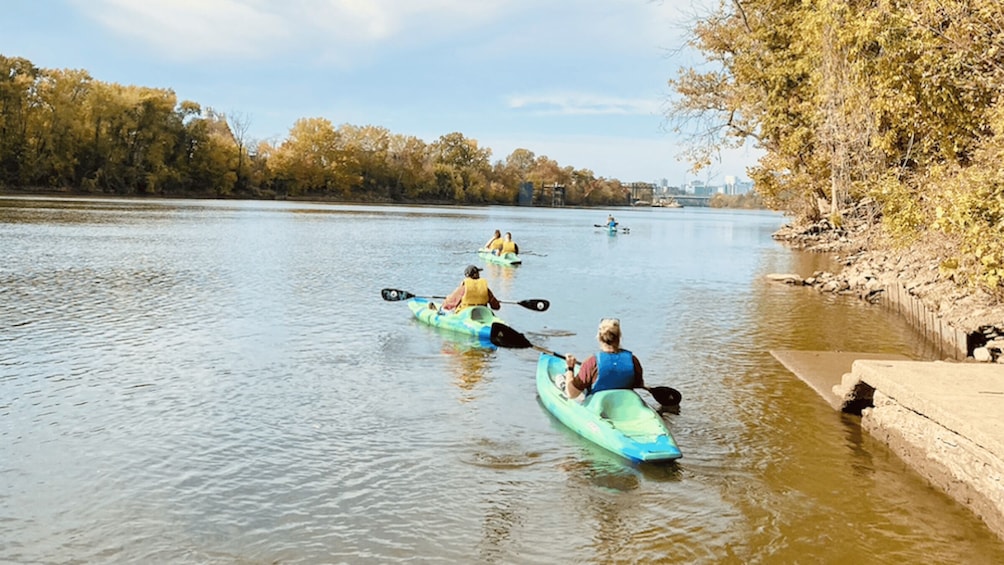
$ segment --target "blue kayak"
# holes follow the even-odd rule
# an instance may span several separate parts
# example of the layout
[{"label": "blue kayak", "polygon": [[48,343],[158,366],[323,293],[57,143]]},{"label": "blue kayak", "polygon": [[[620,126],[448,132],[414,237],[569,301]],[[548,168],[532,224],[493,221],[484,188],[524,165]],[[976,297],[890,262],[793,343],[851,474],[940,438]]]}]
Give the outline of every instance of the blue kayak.
[{"label": "blue kayak", "polygon": [[464,309],[457,313],[439,310],[438,306],[428,299],[419,297],[415,297],[408,300],[408,305],[415,317],[428,325],[467,335],[472,335],[485,342],[490,342],[491,325],[496,322],[504,323],[488,306],[472,306]]},{"label": "blue kayak", "polygon": [[683,456],[660,414],[647,405],[634,390],[607,390],[588,395],[584,402],[568,398],[564,392],[565,359],[543,352],[538,359],[536,381],[537,391],[541,402],[549,412],[565,425],[581,436],[614,453],[629,459],[642,462],[671,461]]}]

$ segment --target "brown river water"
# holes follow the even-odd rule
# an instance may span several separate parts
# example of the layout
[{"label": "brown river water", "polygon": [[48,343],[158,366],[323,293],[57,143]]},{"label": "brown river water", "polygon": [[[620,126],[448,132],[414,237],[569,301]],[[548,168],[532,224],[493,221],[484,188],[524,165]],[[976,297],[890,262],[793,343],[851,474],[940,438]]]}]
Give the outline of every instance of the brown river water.
[{"label": "brown river water", "polygon": [[[15,198],[0,201],[0,563],[1004,563],[1004,545],[969,511],[934,489],[880,443],[861,431],[857,417],[840,415],[769,355],[772,349],[890,352],[928,360],[934,351],[903,321],[861,300],[768,282],[765,274],[824,269],[828,258],[786,250],[770,236],[786,220],[776,213],[703,209],[580,209],[359,206],[281,202]],[[625,346],[641,358],[649,385],[673,385],[685,396],[679,412],[664,414],[684,457],[670,465],[634,465],[577,437],[552,418],[536,400],[533,377],[537,351],[485,348],[415,322],[404,303],[382,301],[379,289],[391,286],[425,296],[449,293],[469,263],[485,266],[484,276],[501,299],[547,298],[552,306],[543,314],[508,304],[499,312],[506,322],[543,347],[584,357],[593,350],[599,318],[620,317]],[[512,232],[525,261],[515,269],[481,264],[474,252],[495,229]],[[610,213],[631,230],[613,235],[593,227]]]}]

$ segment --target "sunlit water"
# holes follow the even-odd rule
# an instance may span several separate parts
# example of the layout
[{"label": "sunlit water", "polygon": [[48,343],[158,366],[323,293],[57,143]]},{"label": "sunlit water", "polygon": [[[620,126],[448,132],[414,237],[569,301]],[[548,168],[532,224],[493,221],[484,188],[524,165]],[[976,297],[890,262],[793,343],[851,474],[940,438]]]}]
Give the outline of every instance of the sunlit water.
[{"label": "sunlit water", "polygon": [[[295,203],[28,199],[0,199],[0,562],[345,563],[429,562],[595,563],[1002,563],[1004,547],[970,512],[933,489],[885,447],[861,431],[856,417],[841,416],[769,355],[771,349],[871,351],[930,358],[930,347],[900,319],[854,298],[829,296],[764,280],[772,271],[811,274],[823,258],[788,251],[769,237],[785,220],[777,214],[688,208],[612,210],[631,232],[614,235],[593,228],[609,210],[349,206]],[[506,304],[499,314],[541,347],[584,356],[592,351],[599,318],[621,318],[625,344],[642,359],[649,384],[674,386],[685,395],[679,414],[664,415],[685,457],[674,465],[633,465],[569,433],[534,398],[535,350],[484,349],[415,322],[403,302],[384,302],[379,289],[392,286],[421,295],[446,295],[494,229],[513,232],[525,262],[516,269],[487,265],[483,274],[501,299],[547,298],[553,305],[543,314]]]}]

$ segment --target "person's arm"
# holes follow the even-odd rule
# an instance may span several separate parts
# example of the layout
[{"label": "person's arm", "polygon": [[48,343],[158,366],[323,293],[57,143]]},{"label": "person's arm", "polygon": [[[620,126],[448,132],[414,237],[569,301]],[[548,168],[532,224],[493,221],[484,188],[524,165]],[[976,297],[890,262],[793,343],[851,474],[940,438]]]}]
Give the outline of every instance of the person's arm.
[{"label": "person's arm", "polygon": [[566,370],[564,375],[565,383],[565,393],[570,398],[576,398],[581,394],[582,389],[576,387],[575,383],[577,379],[574,374],[574,367],[577,361],[573,354],[567,354],[565,358],[566,362]]},{"label": "person's arm", "polygon": [[489,305],[492,310],[500,310],[501,304],[490,289],[488,291],[488,301]]},{"label": "person's arm", "polygon": [[515,244],[514,242],[514,251],[518,256],[519,252],[519,249],[518,244]]},{"label": "person's arm", "polygon": [[[572,399],[576,398],[586,390],[595,379],[597,370],[595,356],[591,356],[582,363],[577,376],[572,376],[572,372],[566,372],[566,394]],[[575,356],[570,354],[566,356],[566,364],[573,367],[576,361]]]},{"label": "person's arm", "polygon": [[634,375],[635,375],[633,388],[645,388],[645,385],[643,375],[643,369],[639,359],[636,356],[632,355],[633,364],[634,368]]},{"label": "person's arm", "polygon": [[457,307],[461,301],[465,291],[465,287],[462,282],[445,300],[443,304],[443,309],[447,310],[451,310]]}]

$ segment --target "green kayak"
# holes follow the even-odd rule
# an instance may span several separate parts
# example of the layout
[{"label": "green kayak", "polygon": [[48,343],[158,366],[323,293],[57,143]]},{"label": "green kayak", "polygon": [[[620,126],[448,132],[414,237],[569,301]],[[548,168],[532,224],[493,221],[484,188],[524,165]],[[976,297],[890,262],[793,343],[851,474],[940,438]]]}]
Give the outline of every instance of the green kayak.
[{"label": "green kayak", "polygon": [[428,325],[463,334],[475,336],[488,347],[493,347],[490,341],[491,325],[496,322],[504,323],[488,306],[472,306],[464,309],[458,313],[442,312],[428,298],[415,297],[408,300],[408,305],[415,317]]},{"label": "green kayak", "polygon": [[502,255],[496,255],[489,250],[482,248],[477,252],[480,258],[487,262],[507,266],[515,266],[521,264],[521,259],[516,253],[506,253]]},{"label": "green kayak", "polygon": [[581,436],[614,453],[635,461],[668,461],[679,459],[682,455],[660,414],[648,406],[634,390],[607,390],[588,395],[584,402],[567,398],[564,392],[565,359],[542,352],[538,360],[536,382],[538,394],[541,402],[549,412],[565,425]]}]

